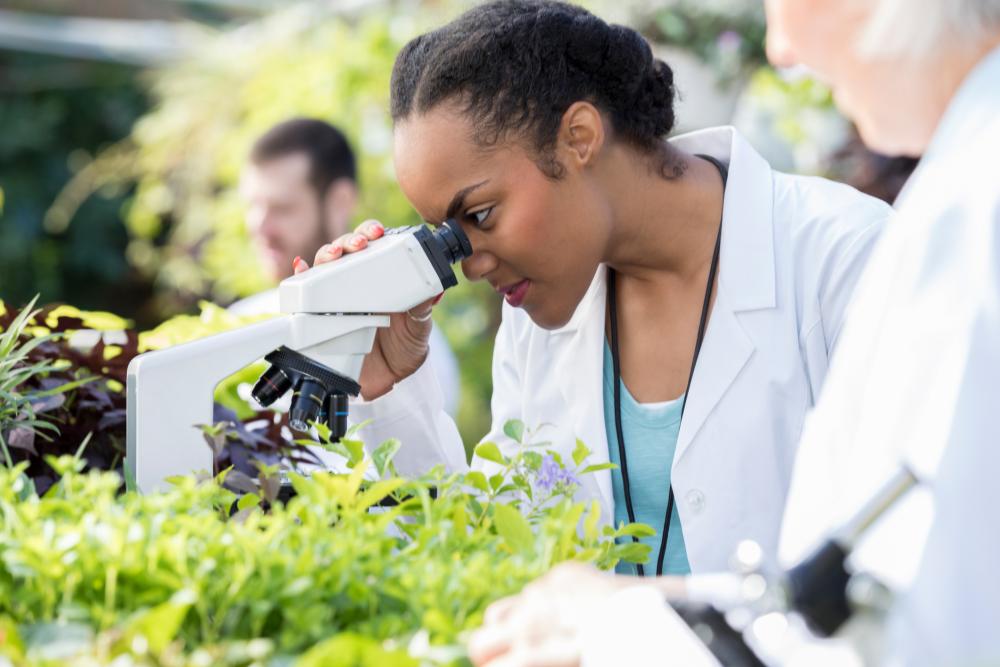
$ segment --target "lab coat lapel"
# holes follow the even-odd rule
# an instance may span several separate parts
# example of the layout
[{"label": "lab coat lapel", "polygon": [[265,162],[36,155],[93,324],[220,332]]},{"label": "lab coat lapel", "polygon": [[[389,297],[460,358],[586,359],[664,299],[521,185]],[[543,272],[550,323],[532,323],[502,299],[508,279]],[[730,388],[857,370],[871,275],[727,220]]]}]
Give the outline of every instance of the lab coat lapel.
[{"label": "lab coat lapel", "polygon": [[770,166],[733,128],[719,128],[689,134],[673,139],[674,144],[688,152],[708,154],[728,164],[729,172],[724,201],[718,287],[703,344],[688,393],[674,460],[678,461],[691,446],[700,429],[754,352],[755,345],[738,318],[741,312],[776,307],[773,217],[773,186]]},{"label": "lab coat lapel", "polygon": [[[604,311],[606,292],[606,268],[601,266],[585,296],[570,322],[562,328],[552,332],[553,338],[560,341],[554,348],[555,359],[553,365],[556,380],[570,415],[570,426],[575,436],[581,438],[592,453],[588,460],[590,464],[607,463],[609,458],[603,408]],[[582,482],[586,485],[595,485],[602,505],[602,518],[612,522],[612,487],[610,470],[588,474]]]},{"label": "lab coat lapel", "polygon": [[679,433],[674,461],[679,460],[690,446],[694,438],[719,401],[751,357],[755,346],[741,325],[735,312],[729,307],[720,291],[715,303],[691,385],[688,389],[687,399]]}]

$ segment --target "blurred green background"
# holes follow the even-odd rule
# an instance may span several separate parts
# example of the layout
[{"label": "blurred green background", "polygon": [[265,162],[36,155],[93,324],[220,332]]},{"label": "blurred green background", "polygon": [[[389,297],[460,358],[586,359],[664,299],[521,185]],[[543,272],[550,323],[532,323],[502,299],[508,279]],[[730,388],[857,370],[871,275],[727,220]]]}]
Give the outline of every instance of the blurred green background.
[{"label": "blurred green background", "polygon": [[[0,2],[0,299],[21,305],[40,292],[41,303],[66,302],[82,308],[114,311],[147,330],[173,315],[196,312],[199,299],[224,305],[268,286],[249,246],[235,185],[251,144],[265,129],[292,116],[318,116],[346,130],[359,156],[362,197],[357,220],[374,217],[394,226],[419,222],[393,181],[387,83],[396,51],[411,37],[450,18],[471,4],[454,0],[350,0],[290,3],[271,0],[25,0]],[[891,198],[893,176],[907,165],[865,153],[853,138],[851,128],[831,107],[828,91],[806,77],[779,75],[764,65],[762,8],[755,0],[674,0],[630,2],[594,0],[583,4],[605,17],[640,29],[673,68],[682,98],[678,112],[680,130],[734,122],[778,168],[831,175]],[[474,442],[488,429],[492,341],[499,319],[499,298],[487,287],[463,283],[443,300],[435,316],[458,356],[463,387],[458,424],[467,442]]]}]

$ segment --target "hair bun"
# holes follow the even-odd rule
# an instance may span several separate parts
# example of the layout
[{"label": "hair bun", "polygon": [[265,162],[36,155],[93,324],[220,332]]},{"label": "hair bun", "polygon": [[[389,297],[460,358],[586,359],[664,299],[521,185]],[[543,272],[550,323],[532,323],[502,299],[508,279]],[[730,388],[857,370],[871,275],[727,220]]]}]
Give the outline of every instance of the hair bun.
[{"label": "hair bun", "polygon": [[676,95],[673,72],[669,65],[660,59],[653,59],[651,65],[644,82],[644,87],[636,101],[647,108],[647,115],[652,123],[650,129],[654,134],[661,135],[665,134],[672,130],[675,122],[674,103]]},{"label": "hair bun", "polygon": [[667,65],[654,58],[648,42],[637,32],[625,26],[610,25],[581,7],[556,0],[493,0],[472,8],[447,25],[409,43],[397,57],[392,80],[392,113],[395,121],[415,112],[425,112],[448,100],[461,100],[464,111],[474,122],[476,141],[490,146],[514,131],[529,138],[540,157],[539,163],[548,174],[559,175],[558,165],[551,156],[564,111],[577,100],[594,103],[610,121],[616,139],[651,153],[662,153],[662,140],[673,128],[673,73]]}]

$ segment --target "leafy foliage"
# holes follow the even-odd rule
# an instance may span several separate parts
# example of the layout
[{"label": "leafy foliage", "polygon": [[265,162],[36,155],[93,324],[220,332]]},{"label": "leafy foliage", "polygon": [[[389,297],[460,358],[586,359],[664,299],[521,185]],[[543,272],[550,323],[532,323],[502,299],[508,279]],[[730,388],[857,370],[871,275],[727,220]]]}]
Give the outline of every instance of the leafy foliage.
[{"label": "leafy foliage", "polygon": [[[26,461],[25,473],[43,494],[58,478],[44,457],[79,453],[88,468],[121,471],[125,453],[126,379],[128,363],[140,352],[176,344],[234,328],[258,319],[237,317],[212,304],[202,303],[202,316],[179,316],[148,332],[136,333],[129,322],[110,313],[82,311],[66,305],[50,305],[33,311],[31,305],[21,310],[8,308],[0,300],[0,455],[7,466]],[[268,411],[255,411],[241,396],[241,386],[254,381],[263,369],[263,364],[253,364],[220,383],[216,395],[216,418],[226,425],[207,439],[217,441],[217,465],[221,468],[232,466],[247,474],[257,474],[253,459],[274,463],[281,454],[301,463],[314,460],[305,449],[282,436],[287,417]]]},{"label": "leafy foliage", "polygon": [[[26,472],[43,493],[56,479],[38,451],[54,454],[73,454],[79,451],[90,466],[107,470],[119,466],[124,453],[125,397],[122,391],[128,361],[135,353],[137,338],[134,333],[124,333],[119,345],[106,344],[99,328],[121,326],[124,322],[106,314],[97,315],[85,324],[86,313],[64,306],[49,306],[36,311],[30,305],[19,312],[4,308],[0,318],[0,427],[0,442],[4,442],[7,465],[13,465],[15,460],[27,460]],[[82,346],[70,333],[89,327],[94,341]]]},{"label": "leafy foliage", "polygon": [[763,7],[758,3],[706,2],[702,0],[674,0],[666,3],[657,3],[654,11],[647,12],[640,20],[643,33],[654,42],[687,50],[714,69],[720,85],[767,63],[764,49],[765,25]]},{"label": "leafy foliage", "polygon": [[[148,101],[134,68],[118,64],[100,63],[4,49],[0,54],[0,69],[3,73],[3,100],[0,104],[0,242],[0,297],[21,304],[40,292],[45,302],[65,301],[91,308],[113,305],[120,310],[136,313],[149,295],[149,286],[131,271],[124,255],[128,237],[118,214],[128,189],[114,186],[102,188],[78,210],[70,227],[46,214],[60,190],[106,146],[127,136],[135,120],[147,109]],[[38,3],[27,3],[32,11],[40,8]]]},{"label": "leafy foliage", "polygon": [[[440,467],[417,479],[388,478],[366,481],[370,460],[355,460],[351,474],[290,475],[297,495],[286,503],[273,503],[268,511],[249,505],[230,520],[228,509],[237,497],[217,480],[178,479],[173,490],[155,495],[117,494],[119,480],[114,475],[81,472],[83,463],[68,456],[48,462],[63,475],[44,497],[20,498],[23,464],[0,471],[0,639],[0,653],[18,664],[34,664],[57,651],[68,664],[128,659],[143,664],[259,664],[299,659],[298,664],[391,665],[464,664],[463,634],[480,623],[487,604],[515,591],[559,561],[570,559],[591,561],[606,569],[637,554],[633,545],[614,544],[623,529],[599,528],[599,506],[572,502],[574,487],[535,489],[530,511],[511,478],[515,470],[529,471],[525,481],[531,486],[531,445],[507,459],[508,470],[483,493],[469,475],[447,474]],[[383,469],[391,471],[391,445],[382,445]]]}]

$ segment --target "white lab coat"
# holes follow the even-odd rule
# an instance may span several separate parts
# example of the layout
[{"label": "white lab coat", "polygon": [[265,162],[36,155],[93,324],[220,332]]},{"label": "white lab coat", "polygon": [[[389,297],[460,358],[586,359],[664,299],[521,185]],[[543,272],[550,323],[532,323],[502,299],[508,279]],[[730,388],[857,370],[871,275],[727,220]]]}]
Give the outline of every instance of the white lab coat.
[{"label": "white lab coat", "polygon": [[[690,564],[694,573],[723,569],[738,542],[747,537],[758,540],[769,554],[776,550],[779,525],[803,420],[826,376],[829,355],[840,331],[846,306],[874,241],[891,213],[891,208],[846,186],[815,178],[791,176],[774,171],[733,128],[717,128],[676,137],[673,144],[688,152],[709,154],[729,165],[717,295],[690,390],[671,474]],[[494,351],[492,429],[486,438],[508,449],[516,446],[501,433],[505,420],[519,418],[529,427],[552,424],[539,434],[568,460],[577,436],[593,451],[590,464],[608,461],[602,387],[606,282],[602,266],[568,324],[551,332],[534,325],[525,312],[505,305]],[[422,369],[377,400],[352,405],[352,421],[374,420],[362,434],[371,445],[393,435],[404,443],[395,461],[402,472],[419,472],[440,461],[457,470],[466,467],[464,451],[453,422],[442,413],[433,376]],[[579,498],[600,500],[604,519],[614,516],[610,473],[606,471],[584,477]]]},{"label": "white lab coat", "polygon": [[781,557],[791,564],[851,514],[903,459],[926,479],[923,490],[909,493],[871,532],[854,556],[854,565],[884,578],[903,593],[892,620],[894,636],[886,662],[913,665],[1000,665],[1000,349],[1000,184],[996,163],[1000,148],[1000,52],[998,48],[967,77],[945,114],[928,149],[897,203],[898,218],[879,242],[864,276],[822,397],[805,430],[782,531]]}]

